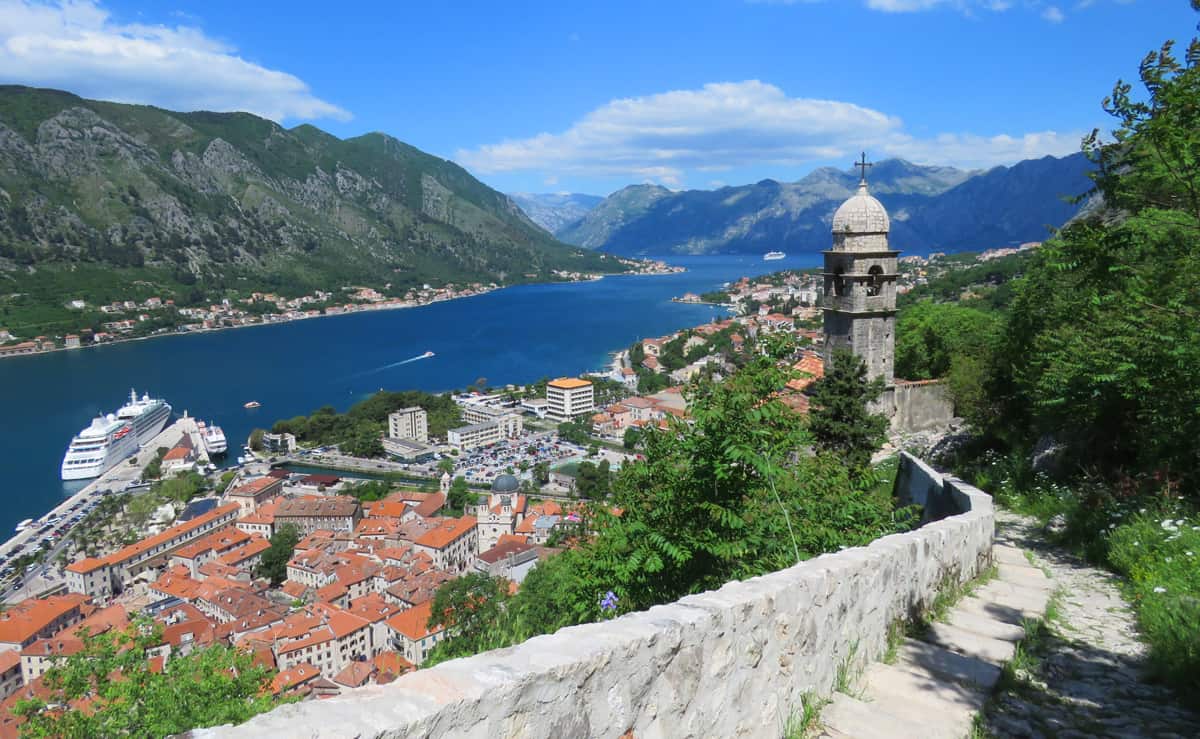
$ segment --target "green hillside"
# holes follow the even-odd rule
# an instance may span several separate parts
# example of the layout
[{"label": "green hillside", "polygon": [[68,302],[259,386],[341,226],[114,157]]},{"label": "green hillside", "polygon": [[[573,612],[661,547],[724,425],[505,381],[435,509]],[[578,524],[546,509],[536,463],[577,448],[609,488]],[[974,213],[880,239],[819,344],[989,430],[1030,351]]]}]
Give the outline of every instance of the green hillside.
[{"label": "green hillside", "polygon": [[[485,186],[460,167],[378,132],[343,140],[307,124],[290,129],[246,113],[174,112],[151,107],[87,100],[65,92],[0,85],[0,299],[0,309],[34,308],[47,321],[64,299],[81,298],[91,301],[124,297],[138,280],[182,304],[261,289],[291,296],[350,284],[367,285],[395,295],[423,283],[517,282],[554,279],[553,270],[615,272],[625,269],[617,259],[560,243],[530,221],[508,197]],[[18,319],[0,313],[0,327]]]}]

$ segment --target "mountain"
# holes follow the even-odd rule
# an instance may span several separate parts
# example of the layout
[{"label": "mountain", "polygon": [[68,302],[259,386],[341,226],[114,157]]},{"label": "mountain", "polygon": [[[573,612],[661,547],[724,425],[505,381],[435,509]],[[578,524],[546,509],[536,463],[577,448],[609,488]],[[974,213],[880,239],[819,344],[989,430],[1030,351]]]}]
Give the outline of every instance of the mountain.
[{"label": "mountain", "polygon": [[549,278],[553,270],[621,271],[616,259],[559,243],[531,221],[508,197],[485,186],[462,168],[379,132],[342,140],[308,124],[289,129],[247,113],[175,112],[152,107],[88,100],[60,91],[3,85],[0,89],[0,295],[8,282],[69,281],[78,273],[109,274],[119,283],[122,269],[152,274],[211,293],[233,288],[272,288],[286,293],[358,283],[397,290],[424,283],[515,281]]},{"label": "mountain", "polygon": [[509,193],[509,197],[515,202],[532,221],[552,234],[564,226],[580,219],[605,198],[599,196],[574,193]]},{"label": "mountain", "polygon": [[[789,252],[815,251],[828,248],[833,211],[854,192],[859,180],[858,172],[825,167],[816,170],[794,184],[770,180],[712,191],[694,190],[675,192],[657,186],[637,185],[617,191],[579,220],[554,233],[565,242],[618,254],[687,254]],[[872,193],[887,207],[892,217],[892,243],[901,250],[958,250],[981,249],[1046,238],[1048,226],[1060,226],[1073,215],[1077,207],[1060,199],[1065,195],[1077,195],[1090,189],[1089,164],[1082,153],[1059,159],[1048,157],[981,172],[916,165],[896,158],[877,163],[868,173]]]}]

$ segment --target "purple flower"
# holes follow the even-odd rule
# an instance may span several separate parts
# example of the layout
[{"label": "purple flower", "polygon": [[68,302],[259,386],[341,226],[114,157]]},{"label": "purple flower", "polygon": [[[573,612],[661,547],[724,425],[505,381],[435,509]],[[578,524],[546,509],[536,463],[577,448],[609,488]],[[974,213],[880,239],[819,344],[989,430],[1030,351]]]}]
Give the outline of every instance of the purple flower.
[{"label": "purple flower", "polygon": [[612,612],[616,611],[619,599],[614,592],[610,590],[600,599],[600,606],[603,611]]}]

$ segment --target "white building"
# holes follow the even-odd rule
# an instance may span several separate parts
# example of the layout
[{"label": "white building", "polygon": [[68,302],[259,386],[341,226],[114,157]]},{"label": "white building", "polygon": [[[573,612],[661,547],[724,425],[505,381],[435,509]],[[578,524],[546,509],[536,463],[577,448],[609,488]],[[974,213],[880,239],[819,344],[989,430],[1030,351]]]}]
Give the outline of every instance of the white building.
[{"label": "white building", "polygon": [[523,421],[521,416],[514,413],[507,413],[494,419],[454,429],[450,429],[447,434],[447,443],[460,450],[465,451],[494,444],[504,439],[518,437],[523,431]]},{"label": "white building", "polygon": [[595,412],[593,383],[577,378],[559,378],[548,382],[547,389],[548,418],[560,423],[572,420],[582,415],[590,415]]},{"label": "white building", "polygon": [[427,414],[425,410],[419,407],[408,407],[389,414],[388,419],[388,436],[397,439],[412,439],[424,443],[428,443],[428,431]]}]

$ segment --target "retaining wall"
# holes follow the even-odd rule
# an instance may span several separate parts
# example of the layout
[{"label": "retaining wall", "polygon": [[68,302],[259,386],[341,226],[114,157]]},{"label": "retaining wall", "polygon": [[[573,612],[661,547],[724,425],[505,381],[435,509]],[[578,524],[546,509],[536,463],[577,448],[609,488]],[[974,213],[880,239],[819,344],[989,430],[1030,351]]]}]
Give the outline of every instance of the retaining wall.
[{"label": "retaining wall", "polygon": [[832,693],[840,666],[875,660],[885,651],[888,625],[928,604],[945,581],[967,581],[988,565],[994,530],[991,498],[954,478],[942,477],[908,454],[902,456],[898,493],[926,506],[953,513],[911,532],[884,537],[866,546],[824,555],[783,570],[606,622],[567,628],[512,647],[446,663],[405,675],[389,685],[365,687],[335,698],[284,706],[239,726],[195,731],[194,737],[274,737],[619,737],[630,729],[637,739],[664,737],[779,737],[790,714],[800,712],[805,695]]}]

